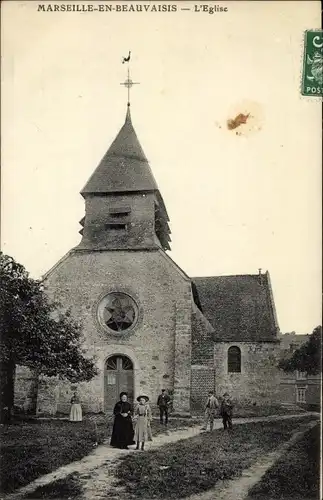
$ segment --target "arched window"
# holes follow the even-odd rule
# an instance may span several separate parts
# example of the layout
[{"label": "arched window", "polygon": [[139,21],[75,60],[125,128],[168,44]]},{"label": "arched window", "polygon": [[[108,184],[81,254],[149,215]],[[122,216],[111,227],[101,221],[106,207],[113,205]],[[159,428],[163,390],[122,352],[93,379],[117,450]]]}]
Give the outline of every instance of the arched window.
[{"label": "arched window", "polygon": [[240,373],[241,371],[241,351],[239,347],[233,346],[228,349],[228,372],[231,373]]}]

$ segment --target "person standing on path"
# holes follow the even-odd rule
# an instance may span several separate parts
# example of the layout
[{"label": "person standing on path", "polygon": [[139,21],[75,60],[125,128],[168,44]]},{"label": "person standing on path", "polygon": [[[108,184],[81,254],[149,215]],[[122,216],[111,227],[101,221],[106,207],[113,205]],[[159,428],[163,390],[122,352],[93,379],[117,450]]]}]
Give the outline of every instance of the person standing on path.
[{"label": "person standing on path", "polygon": [[166,393],[165,389],[162,389],[162,393],[158,396],[157,405],[159,407],[160,415],[160,423],[163,424],[164,422],[164,418],[163,418],[165,415],[165,425],[169,424],[168,423],[168,411],[170,402],[170,398],[168,394]]},{"label": "person standing on path", "polygon": [[210,422],[210,431],[214,430],[213,429],[214,421],[219,405],[217,398],[214,396],[214,392],[213,391],[209,391],[207,401],[205,405],[205,422],[204,426],[201,430],[207,430],[208,423]]},{"label": "person standing on path", "polygon": [[150,423],[152,419],[151,409],[148,403],[149,399],[147,396],[142,395],[137,398],[137,400],[139,403],[135,411],[134,416],[136,420],[134,438],[137,444],[135,449],[139,450],[140,442],[141,444],[141,450],[144,450],[144,444],[147,440],[152,441],[152,436]]},{"label": "person standing on path", "polygon": [[220,414],[222,417],[224,429],[225,431],[228,427],[231,431],[232,427],[233,404],[228,393],[226,393],[228,392],[224,393],[223,398],[221,403]]},{"label": "person standing on path", "polygon": [[72,398],[71,399],[71,406],[69,420],[72,422],[81,422],[82,420],[82,408],[80,403],[80,399],[76,391],[75,391]]},{"label": "person standing on path", "polygon": [[112,434],[110,444],[111,446],[122,449],[128,449],[128,445],[136,444],[135,443],[133,438],[134,434],[132,422],[132,408],[131,404],[127,400],[127,392],[120,392],[120,401],[117,402],[114,408],[114,421]]}]

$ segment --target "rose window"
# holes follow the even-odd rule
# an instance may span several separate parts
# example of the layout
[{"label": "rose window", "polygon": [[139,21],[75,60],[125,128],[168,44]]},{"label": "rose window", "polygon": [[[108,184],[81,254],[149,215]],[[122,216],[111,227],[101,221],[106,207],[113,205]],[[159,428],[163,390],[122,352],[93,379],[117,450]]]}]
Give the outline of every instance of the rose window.
[{"label": "rose window", "polygon": [[129,296],[123,293],[116,293],[116,292],[108,295],[102,300],[99,306],[99,315],[100,323],[104,326],[116,332],[121,332],[130,328],[135,322],[137,318],[137,307],[133,299]]}]

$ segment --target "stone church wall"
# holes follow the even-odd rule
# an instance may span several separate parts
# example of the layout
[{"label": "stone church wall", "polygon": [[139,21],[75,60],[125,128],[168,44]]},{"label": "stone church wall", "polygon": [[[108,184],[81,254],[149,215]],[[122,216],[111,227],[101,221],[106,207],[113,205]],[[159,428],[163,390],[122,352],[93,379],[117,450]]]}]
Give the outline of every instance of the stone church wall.
[{"label": "stone church wall", "polygon": [[[156,245],[155,240],[156,238],[154,228],[154,209],[155,195],[152,193],[148,194],[132,194],[130,199],[128,195],[91,196],[86,198],[86,213],[82,241],[79,248],[104,248],[112,250],[115,249],[133,249],[148,248]],[[128,206],[131,211],[131,223],[127,219],[127,232],[106,230],[104,226],[109,220],[109,210],[120,207]]]},{"label": "stone church wall", "polygon": [[[65,309],[70,308],[75,319],[82,321],[85,338],[85,345],[89,354],[96,356],[99,373],[92,381],[79,385],[80,395],[84,408],[95,412],[104,410],[104,366],[108,357],[115,354],[124,354],[132,360],[134,367],[134,393],[136,398],[141,392],[147,394],[154,405],[161,389],[175,390],[176,411],[187,411],[186,397],[190,386],[190,327],[191,318],[187,311],[191,301],[191,291],[190,282],[161,251],[103,251],[101,252],[72,252],[45,279],[47,292],[53,299],[59,300]],[[137,324],[129,333],[125,332],[118,337],[107,332],[97,321],[97,304],[104,295],[116,291],[130,294],[139,306],[139,316]],[[57,403],[57,411],[68,411],[71,394],[70,384],[66,384],[59,392]],[[175,374],[175,357],[183,363]],[[183,312],[178,311],[178,303]]]},{"label": "stone church wall", "polygon": [[191,371],[191,315],[192,307],[191,288],[189,287],[185,293],[176,303],[175,345],[174,360],[174,390],[173,407],[175,413],[190,414]]},{"label": "stone church wall", "polygon": [[191,409],[192,413],[200,413],[204,410],[205,401],[207,400],[208,392],[215,389],[214,356],[214,343],[211,332],[210,334],[200,320],[197,314],[192,314],[192,355],[191,378]]},{"label": "stone church wall", "polygon": [[[222,342],[214,344],[215,379],[216,393],[218,396],[222,396],[224,392],[229,392],[232,397],[240,403],[252,404],[256,402],[259,405],[279,402],[279,395],[280,375],[277,366],[277,356],[278,348],[276,343],[242,343],[226,343]],[[236,346],[240,348],[241,352],[241,373],[228,373],[228,349],[232,346]]]}]

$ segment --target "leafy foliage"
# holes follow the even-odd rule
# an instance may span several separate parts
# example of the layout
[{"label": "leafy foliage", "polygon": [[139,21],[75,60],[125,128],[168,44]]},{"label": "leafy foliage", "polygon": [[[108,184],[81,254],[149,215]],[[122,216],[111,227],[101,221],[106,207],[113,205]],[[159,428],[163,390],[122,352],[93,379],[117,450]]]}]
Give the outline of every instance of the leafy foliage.
[{"label": "leafy foliage", "polygon": [[54,376],[74,382],[90,380],[96,373],[94,360],[85,357],[81,347],[82,341],[82,334],[81,325],[73,320],[69,311],[63,313],[58,303],[50,302],[45,292],[41,281],[30,278],[24,267],[9,256],[0,253],[0,363],[5,366],[9,364],[13,365],[17,364],[29,367],[39,373],[49,376]]},{"label": "leafy foliage", "polygon": [[321,351],[322,331],[322,327],[318,326],[313,331],[308,340],[302,345],[288,358],[280,359],[278,366],[286,372],[291,372],[297,370],[313,375],[320,373],[321,369]]}]

